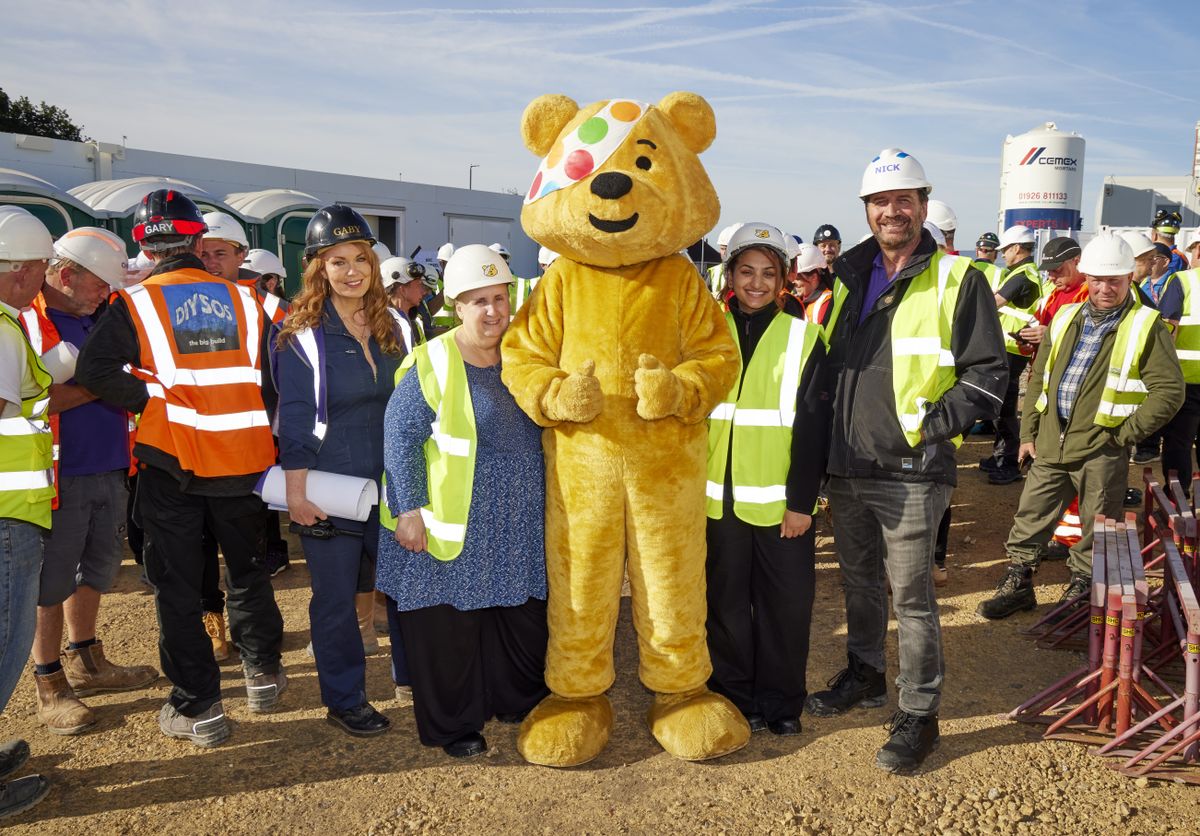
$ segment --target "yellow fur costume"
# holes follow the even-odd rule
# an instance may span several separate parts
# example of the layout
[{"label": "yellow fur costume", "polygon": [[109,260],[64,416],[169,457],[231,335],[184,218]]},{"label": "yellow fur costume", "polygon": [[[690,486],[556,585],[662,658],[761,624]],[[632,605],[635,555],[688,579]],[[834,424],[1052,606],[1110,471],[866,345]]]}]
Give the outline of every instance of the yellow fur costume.
[{"label": "yellow fur costume", "polygon": [[668,753],[690,761],[717,757],[745,746],[750,730],[735,706],[705,687],[712,668],[705,640],[705,504],[706,416],[728,391],[739,371],[738,353],[721,314],[691,262],[676,253],[709,230],[720,214],[716,194],[697,156],[716,136],[712,109],[699,95],[673,92],[655,106],[618,99],[582,108],[564,96],[542,96],[527,107],[522,126],[526,147],[544,158],[522,212],[523,227],[534,240],[560,253],[518,315],[503,340],[503,379],[521,406],[545,431],[549,644],[546,677],[551,694],[531,712],[521,729],[517,746],[527,761],[567,767],[591,760],[606,746],[613,715],[605,693],[614,680],[613,642],[627,560],[642,682],[657,695],[648,717],[652,733]]}]

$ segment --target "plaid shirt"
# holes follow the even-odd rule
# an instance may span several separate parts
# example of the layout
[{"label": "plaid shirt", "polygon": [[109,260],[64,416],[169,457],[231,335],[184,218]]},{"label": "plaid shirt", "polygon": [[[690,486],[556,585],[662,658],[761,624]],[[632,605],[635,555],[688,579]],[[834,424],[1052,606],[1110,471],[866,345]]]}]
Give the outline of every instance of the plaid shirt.
[{"label": "plaid shirt", "polygon": [[1118,326],[1125,305],[1106,313],[1098,319],[1094,318],[1093,310],[1089,304],[1085,303],[1083,311],[1083,323],[1082,330],[1059,384],[1056,402],[1059,416],[1065,426],[1070,417],[1072,409],[1082,383],[1099,352],[1104,337]]}]

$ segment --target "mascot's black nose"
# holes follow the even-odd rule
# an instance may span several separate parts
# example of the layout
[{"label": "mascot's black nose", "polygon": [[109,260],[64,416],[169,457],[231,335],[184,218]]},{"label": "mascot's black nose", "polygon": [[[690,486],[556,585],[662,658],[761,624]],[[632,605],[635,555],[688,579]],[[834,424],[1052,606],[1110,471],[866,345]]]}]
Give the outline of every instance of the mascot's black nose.
[{"label": "mascot's black nose", "polygon": [[634,181],[627,175],[617,172],[608,172],[597,175],[591,182],[591,192],[599,197],[607,199],[618,199],[630,192]]}]

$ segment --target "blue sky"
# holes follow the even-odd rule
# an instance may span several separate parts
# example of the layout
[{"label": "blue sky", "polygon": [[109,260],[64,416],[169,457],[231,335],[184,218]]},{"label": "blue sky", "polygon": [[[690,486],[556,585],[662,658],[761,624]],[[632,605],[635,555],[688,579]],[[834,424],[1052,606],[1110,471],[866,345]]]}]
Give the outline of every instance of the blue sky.
[{"label": "blue sky", "polygon": [[1001,143],[1048,120],[1087,138],[1082,210],[1087,228],[1104,174],[1189,174],[1195,122],[1200,118],[1195,62],[1200,3],[1084,2],[761,2],[660,3],[648,0],[498,6],[453,0],[435,4],[295,0],[190,4],[128,0],[53,3],[54,14],[29,14],[27,4],[0,0],[3,88],[65,107],[93,138],[158,150],[465,187],[472,162],[476,188],[525,190],[539,162],[520,144],[519,125],[523,107],[539,94],[557,91],[583,103],[615,97],[655,101],[675,89],[705,95],[717,113],[718,139],[703,157],[722,201],[722,222],[763,219],[808,238],[820,222],[833,221],[850,241],[866,231],[857,191],[863,167],[882,147],[902,147],[922,161],[939,197],[959,213],[961,245],[996,223]]}]

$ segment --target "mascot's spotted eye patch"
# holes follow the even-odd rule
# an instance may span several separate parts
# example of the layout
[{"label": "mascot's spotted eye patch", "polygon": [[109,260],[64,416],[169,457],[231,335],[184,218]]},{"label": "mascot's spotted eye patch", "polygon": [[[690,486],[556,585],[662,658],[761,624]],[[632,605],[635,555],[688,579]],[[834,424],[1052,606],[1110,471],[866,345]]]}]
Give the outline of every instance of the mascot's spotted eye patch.
[{"label": "mascot's spotted eye patch", "polygon": [[584,121],[573,131],[557,140],[547,156],[543,159],[524,200],[528,204],[557,190],[570,185],[588,176],[606,162],[623,142],[651,105],[630,100],[613,100],[593,116]]}]

